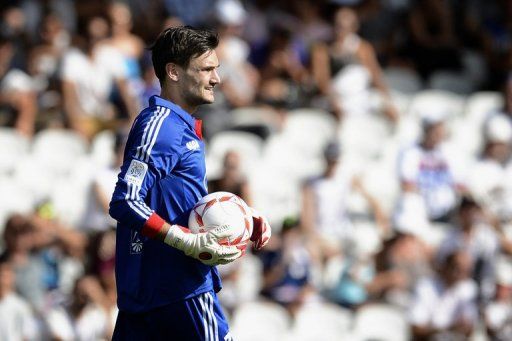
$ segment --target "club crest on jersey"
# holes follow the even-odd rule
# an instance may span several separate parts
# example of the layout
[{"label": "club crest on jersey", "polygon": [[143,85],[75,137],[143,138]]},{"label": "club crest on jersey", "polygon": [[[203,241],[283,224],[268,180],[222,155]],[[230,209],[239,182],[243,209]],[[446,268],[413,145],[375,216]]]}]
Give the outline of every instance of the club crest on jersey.
[{"label": "club crest on jersey", "polygon": [[186,147],[190,150],[197,150],[201,147],[200,146],[197,140],[192,140],[186,143]]},{"label": "club crest on jersey", "polygon": [[129,167],[125,175],[124,179],[129,183],[133,184],[137,186],[141,186],[148,168],[148,166],[146,163],[133,159],[131,162]]},{"label": "club crest on jersey", "polygon": [[140,254],[142,251],[143,247],[143,243],[140,237],[138,232],[132,230],[131,233],[130,254]]}]

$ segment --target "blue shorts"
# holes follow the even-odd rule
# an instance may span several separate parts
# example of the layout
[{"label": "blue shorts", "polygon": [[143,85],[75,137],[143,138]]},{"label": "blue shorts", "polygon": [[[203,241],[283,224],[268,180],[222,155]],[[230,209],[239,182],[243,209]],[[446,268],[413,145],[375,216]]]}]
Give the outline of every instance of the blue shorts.
[{"label": "blue shorts", "polygon": [[137,340],[163,340],[190,341],[194,340],[209,341],[225,341],[232,340],[227,321],[222,311],[216,295],[212,290],[189,299],[158,308],[147,312],[139,313],[131,313],[120,311],[118,315],[112,340]]}]

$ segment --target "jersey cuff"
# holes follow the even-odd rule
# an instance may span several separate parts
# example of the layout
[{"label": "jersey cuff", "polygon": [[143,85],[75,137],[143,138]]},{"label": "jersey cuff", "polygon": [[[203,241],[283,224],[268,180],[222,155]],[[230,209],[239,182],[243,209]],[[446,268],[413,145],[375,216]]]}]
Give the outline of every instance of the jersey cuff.
[{"label": "jersey cuff", "polygon": [[142,235],[146,236],[150,238],[155,238],[159,233],[165,223],[165,220],[160,217],[156,212],[153,212],[152,214],[143,226],[141,231]]}]

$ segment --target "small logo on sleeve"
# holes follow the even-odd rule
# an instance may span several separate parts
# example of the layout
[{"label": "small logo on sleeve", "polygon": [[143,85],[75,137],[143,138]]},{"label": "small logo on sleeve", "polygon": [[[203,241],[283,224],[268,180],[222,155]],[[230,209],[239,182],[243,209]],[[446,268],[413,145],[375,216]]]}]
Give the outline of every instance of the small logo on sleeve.
[{"label": "small logo on sleeve", "polygon": [[186,147],[190,150],[196,150],[200,149],[200,146],[197,140],[192,140],[186,143]]},{"label": "small logo on sleeve", "polygon": [[130,254],[140,254],[142,251],[143,247],[143,243],[137,231],[132,230],[131,233],[131,237]]},{"label": "small logo on sleeve", "polygon": [[148,166],[147,164],[137,160],[132,160],[124,178],[127,182],[135,185],[140,187],[141,186],[145,176],[147,172]]}]

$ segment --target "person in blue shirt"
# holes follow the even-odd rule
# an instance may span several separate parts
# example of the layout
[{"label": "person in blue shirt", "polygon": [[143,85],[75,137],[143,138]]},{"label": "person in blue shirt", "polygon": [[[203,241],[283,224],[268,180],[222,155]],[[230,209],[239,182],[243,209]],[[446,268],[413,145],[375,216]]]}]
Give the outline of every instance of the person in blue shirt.
[{"label": "person in blue shirt", "polygon": [[[148,107],[135,118],[124,150],[124,159],[110,206],[110,215],[117,220],[116,276],[119,312],[113,336],[113,340],[231,340],[228,326],[215,294],[221,289],[221,281],[215,265],[230,263],[241,256],[243,247],[223,245],[218,242],[229,235],[229,226],[217,226],[205,233],[192,234],[186,227],[190,211],[198,200],[207,194],[204,147],[201,132],[201,122],[192,116],[199,105],[213,103],[214,89],[220,81],[217,71],[219,63],[215,50],[218,44],[218,36],[212,32],[185,26],[165,29],[151,48],[153,65],[161,86],[160,96],[151,96]],[[251,238],[256,249],[263,247],[270,238],[270,227],[266,219],[254,211],[253,216],[254,226]]]}]

